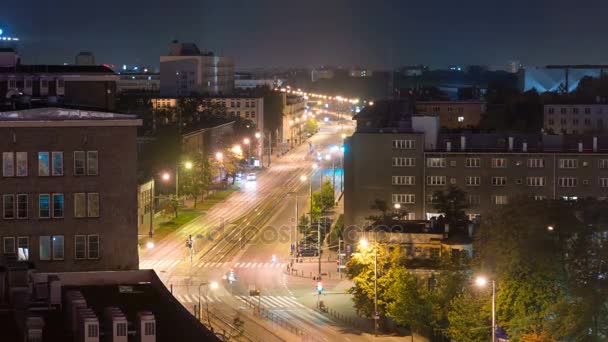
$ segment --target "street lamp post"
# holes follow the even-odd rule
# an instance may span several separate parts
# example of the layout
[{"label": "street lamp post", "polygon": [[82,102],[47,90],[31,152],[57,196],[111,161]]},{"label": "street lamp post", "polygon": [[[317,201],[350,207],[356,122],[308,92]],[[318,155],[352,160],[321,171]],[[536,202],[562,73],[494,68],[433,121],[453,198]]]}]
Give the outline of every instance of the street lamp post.
[{"label": "street lamp post", "polygon": [[206,307],[207,319],[209,328],[211,328],[211,326],[209,309],[208,292],[210,286],[213,291],[219,287],[218,283],[214,281],[211,282],[207,282],[199,284],[198,289],[198,317],[200,321],[201,319],[201,286],[205,286],[205,292],[204,296],[205,296]]},{"label": "street lamp post", "polygon": [[243,141],[244,144],[248,146],[248,150],[247,159],[248,159],[247,164],[249,166],[251,166],[251,142],[249,138],[245,138]]},{"label": "street lamp post", "polygon": [[[492,312],[491,335],[491,341],[494,342],[496,341],[496,289],[495,280],[493,279],[491,280],[492,292]],[[475,280],[476,285],[480,287],[485,287],[488,282],[487,278],[482,276],[478,276]]]},{"label": "street lamp post", "polygon": [[221,184],[222,180],[222,173],[223,157],[223,153],[221,152],[216,152],[215,156],[217,161],[218,161],[219,167],[219,181]]}]

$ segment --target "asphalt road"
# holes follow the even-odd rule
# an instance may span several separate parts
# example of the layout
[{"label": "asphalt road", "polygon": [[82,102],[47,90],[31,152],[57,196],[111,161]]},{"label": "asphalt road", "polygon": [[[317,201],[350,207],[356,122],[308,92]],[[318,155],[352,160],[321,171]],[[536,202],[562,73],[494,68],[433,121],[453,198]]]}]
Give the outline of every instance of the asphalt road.
[{"label": "asphalt road", "polygon": [[[193,311],[197,302],[209,303],[211,312],[216,312],[226,320],[234,316],[250,317],[245,329],[250,333],[248,340],[287,340],[344,341],[367,340],[374,337],[348,328],[313,309],[316,302],[315,281],[287,276],[285,269],[290,260],[290,247],[294,240],[296,196],[300,215],[307,212],[309,182],[299,182],[300,175],[306,174],[313,182],[313,188],[318,188],[320,179],[319,169],[312,175],[312,164],[317,161],[316,151],[328,153],[331,145],[341,144],[340,126],[335,124],[322,125],[319,133],[309,139],[315,147],[315,152],[311,154],[307,143],[303,144],[280,158],[273,160],[271,167],[259,172],[256,182],[244,182],[238,191],[200,217],[160,241],[153,249],[140,251],[140,268],[153,268],[184,306]],[[240,226],[243,232],[259,228],[259,232],[250,242],[237,245],[234,253],[213,261],[209,257],[209,249],[218,243],[223,233],[235,232]],[[259,306],[277,322],[276,326],[255,322],[252,306]],[[196,240],[192,259],[185,243],[190,234],[201,237]],[[259,215],[267,216],[263,226],[254,227],[247,225],[255,221]],[[331,162],[323,161],[324,176],[331,176]],[[219,289],[212,290],[203,285],[212,281],[219,282]],[[249,297],[249,291],[255,289],[261,291],[261,297]],[[236,279],[233,283],[225,279],[231,271]],[[214,232],[213,239],[208,235]]]}]

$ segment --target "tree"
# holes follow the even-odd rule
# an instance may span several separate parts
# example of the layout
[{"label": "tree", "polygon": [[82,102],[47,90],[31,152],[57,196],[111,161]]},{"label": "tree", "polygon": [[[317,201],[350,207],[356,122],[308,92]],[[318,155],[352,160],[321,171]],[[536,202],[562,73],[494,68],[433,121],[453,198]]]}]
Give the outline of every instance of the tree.
[{"label": "tree", "polygon": [[304,124],[303,130],[304,134],[309,134],[311,135],[315,133],[318,129],[318,123],[316,119],[311,117],[309,117]]},{"label": "tree", "polygon": [[457,187],[452,185],[450,185],[446,191],[437,191],[433,194],[434,198],[433,207],[439,212],[443,213],[447,221],[451,223],[453,222],[457,222],[466,220],[466,216],[465,211],[468,207],[466,196],[466,193]]},{"label": "tree", "polygon": [[325,211],[334,207],[335,205],[335,192],[334,188],[329,180],[325,180],[322,185],[320,194],[320,198],[321,202],[320,202],[322,210]]},{"label": "tree", "polygon": [[433,319],[433,303],[431,299],[431,295],[427,288],[416,276],[409,272],[403,267],[393,267],[387,278],[390,278],[390,283],[384,296],[387,303],[387,316],[392,318],[395,322],[409,327],[413,331],[428,335]]},{"label": "tree", "polygon": [[190,196],[194,199],[194,207],[196,207],[198,198],[208,191],[212,182],[212,166],[207,157],[201,152],[199,153],[194,153],[184,157],[183,160],[186,160],[192,163],[192,168],[180,173],[180,193]]},{"label": "tree", "polygon": [[396,248],[390,253],[386,246],[378,245],[364,247],[358,245],[358,252],[353,254],[347,265],[347,274],[354,284],[350,290],[356,311],[360,314],[369,318],[373,317],[374,311],[374,258],[377,247],[378,301],[378,311],[381,318],[386,317],[386,302],[384,301],[386,288],[391,284],[390,277],[386,278],[388,270],[392,264],[399,264],[400,253],[400,249]]},{"label": "tree", "polygon": [[388,216],[387,214],[389,209],[387,204],[385,200],[375,199],[373,204],[370,207],[371,209],[376,210],[380,212],[380,215],[370,215],[367,219],[374,221],[381,221],[385,220]]},{"label": "tree", "polygon": [[487,293],[483,294],[467,291],[462,294],[454,298],[450,303],[448,315],[449,326],[445,331],[447,336],[456,341],[484,342],[490,340],[491,330],[491,323],[489,310],[487,305],[490,301]]}]

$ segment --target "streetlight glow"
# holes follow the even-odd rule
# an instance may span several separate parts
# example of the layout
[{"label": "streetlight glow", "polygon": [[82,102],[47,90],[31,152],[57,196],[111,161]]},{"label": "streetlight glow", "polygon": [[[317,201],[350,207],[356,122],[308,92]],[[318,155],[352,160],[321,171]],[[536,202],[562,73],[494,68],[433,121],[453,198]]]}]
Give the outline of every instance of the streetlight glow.
[{"label": "streetlight glow", "polygon": [[162,174],[162,177],[163,181],[169,181],[171,177],[169,173],[167,172],[166,172]]},{"label": "streetlight glow", "polygon": [[547,228],[548,231],[553,231],[554,230],[554,226],[553,225],[549,225]]},{"label": "streetlight glow", "polygon": [[341,136],[341,137],[343,140],[348,136],[344,133],[342,133]]},{"label": "streetlight glow", "polygon": [[147,249],[151,249],[155,247],[153,246],[155,246],[153,241],[148,241],[146,244]]},{"label": "streetlight glow", "polygon": [[327,160],[327,161],[331,160],[331,156],[332,155],[329,154],[325,155],[325,160]]},{"label": "streetlight glow", "polygon": [[209,284],[209,287],[213,290],[217,289],[219,288],[219,284],[215,281],[211,281]]},{"label": "streetlight glow", "polygon": [[221,161],[223,158],[223,153],[221,152],[217,152],[215,156],[218,161]]},{"label": "streetlight glow", "polygon": [[362,238],[359,242],[359,244],[363,249],[367,249],[367,248],[369,245],[369,243],[367,239],[366,238]]},{"label": "streetlight glow", "polygon": [[189,161],[186,161],[184,165],[186,169],[192,169],[193,165],[193,163]]},{"label": "streetlight glow", "polygon": [[394,206],[395,209],[400,209],[401,208],[401,204],[399,203],[395,203]]},{"label": "streetlight glow", "polygon": [[250,144],[250,140],[249,138],[245,138],[243,141],[243,142],[245,145],[249,145]]},{"label": "streetlight glow", "polygon": [[317,163],[313,163],[312,166],[312,168],[313,170],[318,168],[318,164]]},{"label": "streetlight glow", "polygon": [[256,132],[255,134],[255,138],[260,139],[261,137],[261,133],[260,132]]},{"label": "streetlight glow", "polygon": [[485,287],[487,285],[488,281],[488,279],[486,277],[482,276],[478,276],[475,280],[475,284],[480,287]]},{"label": "streetlight glow", "polygon": [[305,175],[301,175],[300,178],[301,181],[303,182],[307,180],[307,177]]},{"label": "streetlight glow", "polygon": [[232,152],[236,154],[241,154],[242,152],[241,146],[240,145],[236,145],[232,147]]}]

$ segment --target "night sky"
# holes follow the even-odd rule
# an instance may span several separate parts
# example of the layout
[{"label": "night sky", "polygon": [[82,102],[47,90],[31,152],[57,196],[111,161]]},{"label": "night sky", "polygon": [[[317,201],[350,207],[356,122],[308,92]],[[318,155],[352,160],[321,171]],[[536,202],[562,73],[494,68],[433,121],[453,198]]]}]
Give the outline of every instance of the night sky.
[{"label": "night sky", "polygon": [[440,1],[373,0],[213,0],[106,0],[98,1],[78,0],[18,0],[3,2],[0,12],[0,25],[7,35],[18,36],[22,41],[21,52],[23,63],[72,63],[77,52],[85,50],[94,52],[98,63],[159,65],[159,55],[166,53],[169,40],[193,41],[201,48],[235,58],[237,68],[281,66],[346,65],[366,65],[376,68],[421,63],[436,67],[443,67],[449,64],[481,64],[503,69],[509,60],[518,60],[527,65],[542,65],[554,63],[608,63],[608,1],[518,0],[503,1],[483,0]]}]

